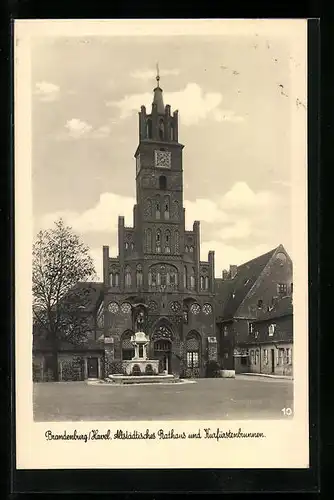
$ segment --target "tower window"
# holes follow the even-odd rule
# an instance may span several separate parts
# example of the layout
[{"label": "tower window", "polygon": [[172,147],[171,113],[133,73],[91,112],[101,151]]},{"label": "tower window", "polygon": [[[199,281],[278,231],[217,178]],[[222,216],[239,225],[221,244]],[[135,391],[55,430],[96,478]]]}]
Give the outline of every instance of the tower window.
[{"label": "tower window", "polygon": [[165,196],[164,201],[164,218],[165,220],[169,220],[169,196]]},{"label": "tower window", "polygon": [[184,281],[184,288],[187,288],[187,267],[184,267],[184,271],[183,275]]},{"label": "tower window", "polygon": [[161,251],[161,231],[158,229],[156,233],[156,253],[160,253]]},{"label": "tower window", "polygon": [[150,119],[148,119],[146,125],[147,138],[152,138],[152,120]]},{"label": "tower window", "polygon": [[160,209],[161,211],[160,202],[160,197],[158,194],[156,201],[156,219],[160,219]]},{"label": "tower window", "polygon": [[159,189],[162,190],[166,190],[167,186],[167,180],[166,176],[163,176],[163,175],[159,177]]},{"label": "tower window", "polygon": [[170,239],[171,239],[170,235],[170,231],[168,230],[166,230],[165,237],[165,253],[170,253],[171,249],[170,248]]},{"label": "tower window", "polygon": [[129,266],[127,266],[125,270],[125,287],[131,287],[131,270]]},{"label": "tower window", "polygon": [[175,140],[174,139],[174,125],[172,122],[170,126],[170,131],[171,141]]},{"label": "tower window", "polygon": [[206,276],[204,282],[206,291],[207,290],[209,289],[209,280],[208,276]]},{"label": "tower window", "polygon": [[142,286],[143,282],[143,276],[142,267],[139,263],[139,265],[137,265],[136,278],[137,286]]},{"label": "tower window", "polygon": [[164,124],[163,119],[160,119],[159,124],[159,138],[160,140],[164,140]]},{"label": "tower window", "polygon": [[147,229],[146,232],[146,250],[147,252],[151,252],[152,250],[152,233],[151,229]]},{"label": "tower window", "polygon": [[190,277],[190,289],[195,289],[195,270],[193,267],[192,270]]},{"label": "tower window", "polygon": [[204,288],[204,278],[202,275],[200,278],[200,287],[202,291]]}]

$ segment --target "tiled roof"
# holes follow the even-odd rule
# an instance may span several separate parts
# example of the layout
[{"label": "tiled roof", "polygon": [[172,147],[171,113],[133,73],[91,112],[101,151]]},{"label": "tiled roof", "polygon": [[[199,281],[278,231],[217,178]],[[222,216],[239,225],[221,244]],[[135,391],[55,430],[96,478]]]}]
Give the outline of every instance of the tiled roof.
[{"label": "tiled roof", "polygon": [[[78,344],[74,344],[67,342],[61,342],[59,349],[60,352],[69,351],[81,351],[79,352],[88,351],[94,351],[104,349],[103,343],[95,340],[91,340]],[[49,341],[36,335],[33,338],[33,351],[51,351],[51,345]]]},{"label": "tiled roof", "polygon": [[271,310],[265,311],[261,314],[258,317],[254,323],[265,321],[285,316],[292,315],[293,313],[293,304],[291,295],[278,300]]},{"label": "tiled roof", "polygon": [[223,279],[216,280],[216,291],[218,295],[218,301],[222,303],[222,308],[220,312],[218,309],[218,315],[228,319],[232,318],[254,284],[276,251],[279,247],[276,248],[237,267],[237,275],[232,279],[221,280]]},{"label": "tiled roof", "polygon": [[99,282],[78,282],[68,293],[64,298],[64,300],[72,294],[78,295],[80,302],[83,307],[81,309],[87,312],[93,312],[97,306],[97,304],[102,295],[103,287],[103,283]]}]

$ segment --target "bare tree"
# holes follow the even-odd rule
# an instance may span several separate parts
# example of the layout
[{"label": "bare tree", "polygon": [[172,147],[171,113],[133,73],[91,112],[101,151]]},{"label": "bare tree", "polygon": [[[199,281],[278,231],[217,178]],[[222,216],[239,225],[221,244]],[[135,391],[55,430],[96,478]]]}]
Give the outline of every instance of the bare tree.
[{"label": "bare tree", "polygon": [[84,343],[91,326],[91,322],[85,311],[85,303],[89,290],[79,286],[81,282],[95,278],[95,272],[92,258],[89,254],[89,249],[73,231],[71,227],[65,225],[63,220],[59,219],[54,224],[53,228],[39,232],[33,246],[33,312],[35,329],[44,334],[51,347],[52,370],[54,380],[58,380],[58,353],[60,344],[64,341],[76,344]]}]

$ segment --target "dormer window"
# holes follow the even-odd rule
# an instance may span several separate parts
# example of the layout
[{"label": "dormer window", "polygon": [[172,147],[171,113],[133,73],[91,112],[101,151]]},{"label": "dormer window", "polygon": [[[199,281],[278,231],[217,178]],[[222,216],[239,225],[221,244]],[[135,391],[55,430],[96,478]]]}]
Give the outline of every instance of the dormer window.
[{"label": "dormer window", "polygon": [[270,326],[269,324],[268,330],[268,334],[269,336],[273,336],[275,332],[276,328],[276,324],[271,324]]},{"label": "dormer window", "polygon": [[252,322],[249,322],[248,325],[248,332],[251,336],[252,332],[253,334],[254,326]]}]

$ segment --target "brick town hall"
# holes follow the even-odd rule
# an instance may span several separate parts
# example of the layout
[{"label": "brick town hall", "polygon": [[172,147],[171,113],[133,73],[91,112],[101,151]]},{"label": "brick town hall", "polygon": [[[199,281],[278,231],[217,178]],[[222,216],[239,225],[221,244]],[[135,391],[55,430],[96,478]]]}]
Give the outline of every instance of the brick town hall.
[{"label": "brick town hall", "polygon": [[[77,378],[102,377],[122,371],[122,361],[132,359],[134,352],[131,340],[139,313],[145,322],[140,326],[150,339],[148,357],[160,360],[160,369],[184,377],[205,377],[209,360],[216,361],[220,368],[234,371],[238,365],[240,371],[256,371],[256,354],[252,359],[248,349],[254,344],[254,352],[267,359],[273,337],[263,339],[263,346],[267,345],[267,354],[262,353],[255,336],[256,322],[264,315],[280,336],[273,349],[278,352],[279,342],[292,352],[292,318],[287,324],[286,317],[291,318],[292,262],[282,245],[263,255],[239,267],[231,266],[230,272],[224,271],[222,279],[215,278],[215,266],[214,251],[209,251],[206,261],[200,261],[200,222],[195,220],[191,231],[185,230],[185,210],[183,204],[183,146],[178,139],[178,113],[165,104],[157,75],[157,85],[154,91],[152,109],[148,110],[142,105],[139,115],[139,142],[135,153],[136,165],[136,203],[133,210],[133,227],[126,227],[122,215],[118,220],[118,256],[109,255],[109,246],[103,246],[103,283],[79,283],[78,287],[89,289],[89,298],[84,305],[88,314],[92,316],[92,331],[86,346],[64,346],[59,353],[59,361],[63,375],[69,366],[80,358]],[[45,374],[36,378],[45,378],[47,347],[34,341],[34,371]],[[284,325],[290,324],[280,333],[280,319],[275,317],[275,306],[283,298],[288,299]],[[268,371],[279,366],[269,356]]]}]

